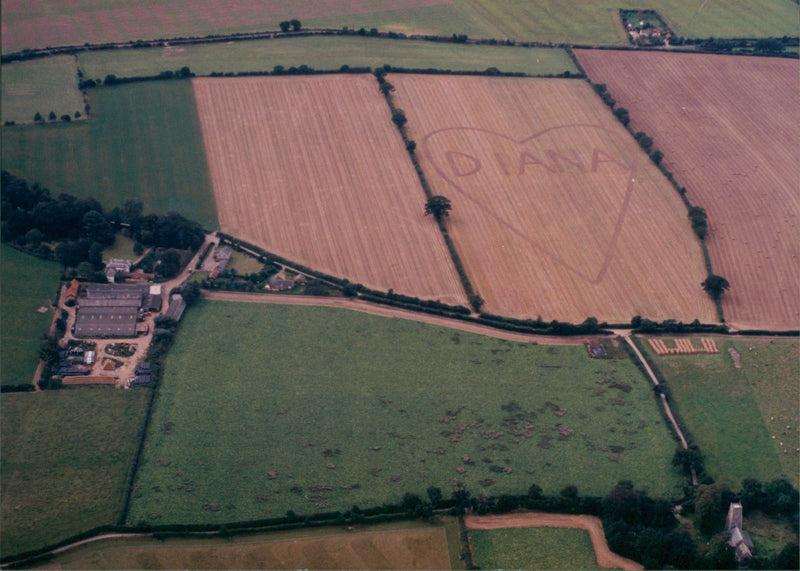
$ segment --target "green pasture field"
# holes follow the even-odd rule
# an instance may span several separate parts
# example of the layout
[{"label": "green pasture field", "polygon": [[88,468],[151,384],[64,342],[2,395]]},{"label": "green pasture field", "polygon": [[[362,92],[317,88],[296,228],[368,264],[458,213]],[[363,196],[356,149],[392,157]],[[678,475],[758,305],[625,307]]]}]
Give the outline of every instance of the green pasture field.
[{"label": "green pasture field", "polygon": [[[2,244],[0,250],[0,306],[0,384],[7,386],[14,385],[31,384],[39,359],[39,350],[42,343],[42,335],[47,333],[54,316],[51,304],[57,292],[60,274],[58,264],[45,261]],[[48,311],[40,313],[36,310],[45,306]]]},{"label": "green pasture field", "polygon": [[477,566],[484,569],[573,569],[599,569],[588,532],[581,529],[542,527],[530,527],[490,530],[469,530]]},{"label": "green pasture field", "polygon": [[174,71],[186,66],[198,75],[208,75],[214,72],[246,72],[271,71],[278,64],[286,68],[306,65],[317,70],[338,70],[344,64],[354,67],[378,67],[388,63],[397,67],[450,69],[456,71],[482,71],[493,66],[504,72],[520,72],[532,75],[559,74],[565,71],[578,72],[564,50],[544,48],[524,48],[483,45],[479,46],[458,44],[343,36],[311,36],[305,37],[140,49],[86,52],[79,56],[86,77],[100,79],[109,74],[125,77],[155,75],[166,70]]},{"label": "green pasture field", "polygon": [[243,253],[234,251],[231,256],[229,267],[231,269],[235,269],[237,273],[241,275],[255,273],[259,273],[264,267],[264,263],[260,262],[256,259]]},{"label": "green pasture field", "polygon": [[[455,518],[446,517],[429,522],[412,521],[370,525],[355,525],[346,531],[339,527],[332,527],[232,536],[228,538],[211,537],[202,539],[170,538],[163,540],[148,538],[115,538],[83,545],[55,557],[38,568],[82,569],[227,569],[272,568],[276,561],[290,553],[294,553],[293,568],[302,567],[310,562],[303,560],[306,553],[314,558],[316,563],[326,562],[328,568],[340,568],[341,563],[348,563],[347,568],[361,568],[364,562],[358,555],[364,555],[371,546],[390,548],[394,545],[401,545],[403,537],[415,532],[437,530],[444,527],[447,535],[447,546],[441,545],[443,550],[449,548],[451,541],[455,541],[456,552],[455,557],[458,564],[458,525]],[[383,561],[367,561],[376,567],[407,568],[408,560],[404,553],[398,554],[382,551]],[[298,544],[306,544],[315,551],[297,549]],[[393,538],[383,542],[376,541],[386,536]],[[412,549],[421,547],[412,543]]]},{"label": "green pasture field", "polygon": [[67,114],[74,118],[76,111],[85,116],[84,101],[78,86],[76,61],[74,57],[65,55],[20,62],[14,62],[2,65],[2,70],[0,117],[3,123],[10,121],[18,123],[33,123],[37,111],[46,120],[52,110],[59,119],[62,115]]},{"label": "green pasture field", "polygon": [[593,45],[628,44],[627,36],[622,27],[618,12],[619,8],[642,9],[656,9],[677,35],[692,38],[720,37],[725,38],[798,36],[797,23],[800,12],[796,3],[783,0],[734,0],[723,2],[700,2],[693,0],[663,0],[656,5],[645,0],[632,0],[623,5],[615,0],[572,1],[566,3],[561,0],[511,0],[500,3],[490,0],[457,0],[462,10],[468,7],[504,36],[517,40],[564,42]]},{"label": "green pasture field", "polygon": [[107,42],[272,30],[277,30],[280,20],[300,17],[305,28],[321,27],[358,29],[362,27],[411,34],[441,35],[464,34],[472,38],[489,38],[591,45],[625,45],[627,39],[618,16],[619,8],[656,9],[678,35],[692,38],[721,37],[764,37],[797,36],[798,6],[789,0],[729,0],[725,2],[700,2],[696,0],[664,0],[656,6],[644,0],[632,0],[623,5],[611,0],[570,1],[556,0],[510,0],[500,3],[493,0],[461,0],[435,5],[349,13],[346,8],[334,16],[324,16],[308,1],[294,4],[310,4],[308,16],[299,16],[304,7],[286,13],[267,5],[262,13],[246,22],[236,21],[227,24],[204,16],[201,8],[194,14],[190,5],[180,14],[171,14],[166,0],[148,0],[137,5],[140,10],[151,11],[157,21],[168,21],[169,29],[158,30],[146,19],[144,28],[134,21],[121,21],[108,25],[85,26],[80,20],[107,21],[110,15],[106,6],[80,1],[58,6],[48,6],[48,18],[66,20],[65,27],[56,35],[42,27],[40,10],[28,9],[37,5],[17,0],[4,8],[4,31],[3,52],[54,45]]},{"label": "green pasture field", "polygon": [[115,240],[113,244],[103,250],[103,260],[106,261],[113,259],[128,259],[134,261],[140,257],[136,254],[134,250],[135,241],[119,232],[115,235]]},{"label": "green pasture field", "polygon": [[128,391],[106,387],[83,387],[35,393],[5,393],[0,400],[0,424],[3,440],[3,452],[0,458],[0,480],[3,500],[0,504],[3,555],[11,555],[47,545],[100,525],[115,523],[120,514],[130,466],[138,443],[137,439],[149,395],[149,388]]},{"label": "green pasture field", "polygon": [[[785,474],[797,487],[800,476],[798,465],[800,443],[799,418],[800,387],[797,382],[800,359],[800,344],[797,339],[754,337],[717,337],[716,342],[720,352],[716,354],[679,355],[658,357],[645,339],[641,343],[665,378],[678,411],[705,457],[707,470],[718,481],[739,489],[743,478],[756,478],[765,482]],[[742,369],[735,368],[729,349],[735,349],[741,357]],[[694,346],[700,346],[699,338],[694,338]]]},{"label": "green pasture field", "polygon": [[146,213],[163,213],[174,210],[210,229],[217,228],[216,207],[211,187],[201,130],[191,82],[174,80],[132,84],[90,90],[91,120],[68,124],[3,127],[2,163],[4,169],[31,182],[39,182],[55,195],[65,192],[81,197],[94,197],[108,210],[131,199],[142,200]]},{"label": "green pasture field", "polygon": [[[584,494],[605,495],[619,479],[629,479],[654,494],[669,497],[680,491],[680,477],[670,464],[675,445],[659,415],[648,383],[629,360],[592,360],[583,346],[541,346],[511,342],[405,320],[383,318],[340,309],[213,301],[204,300],[187,314],[165,364],[128,522],[175,523],[222,522],[282,516],[289,510],[304,514],[399,502],[406,491],[425,497],[428,486],[439,486],[448,497],[459,480],[474,494],[525,493],[533,482],[552,494],[573,483]],[[311,489],[317,484],[333,487],[329,490]]]}]

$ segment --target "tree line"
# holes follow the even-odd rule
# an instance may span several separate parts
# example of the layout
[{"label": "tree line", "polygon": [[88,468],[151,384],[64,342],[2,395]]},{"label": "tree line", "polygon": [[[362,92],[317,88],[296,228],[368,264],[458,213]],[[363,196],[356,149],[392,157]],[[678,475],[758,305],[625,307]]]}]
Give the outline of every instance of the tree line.
[{"label": "tree line", "polygon": [[200,225],[172,211],[164,215],[144,214],[142,201],[131,200],[106,212],[95,198],[80,198],[64,193],[55,196],[47,189],[37,183],[31,184],[4,170],[0,174],[0,240],[40,258],[59,262],[65,268],[77,268],[75,274],[84,278],[104,281],[102,254],[104,249],[114,243],[116,232],[122,228],[136,243],[135,249],[140,253],[148,246],[180,250],[197,250],[204,241],[205,233]]}]

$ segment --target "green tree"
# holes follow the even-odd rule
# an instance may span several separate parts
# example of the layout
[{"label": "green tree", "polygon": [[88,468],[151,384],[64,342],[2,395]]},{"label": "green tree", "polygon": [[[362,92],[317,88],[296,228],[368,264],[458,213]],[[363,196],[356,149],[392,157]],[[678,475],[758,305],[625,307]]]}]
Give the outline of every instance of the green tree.
[{"label": "green tree", "polygon": [[55,121],[56,119],[56,115],[54,111],[51,111],[48,116],[48,119],[51,121]]},{"label": "green tree", "polygon": [[280,28],[282,32],[288,32],[291,26],[290,22],[288,21],[281,21],[279,24]]},{"label": "green tree", "polygon": [[289,23],[294,31],[300,31],[302,27],[302,26],[301,22],[297,19],[290,19]]},{"label": "green tree", "polygon": [[194,305],[201,295],[201,290],[200,286],[197,282],[193,281],[189,281],[183,286],[181,290],[181,294],[188,307]]},{"label": "green tree", "polygon": [[174,249],[168,249],[159,256],[159,262],[155,268],[156,274],[165,278],[171,278],[175,276],[180,272],[181,266],[181,257],[180,252]]},{"label": "green tree", "polygon": [[706,238],[707,232],[707,213],[703,208],[696,206],[692,206],[689,210],[688,215],[693,229],[697,235],[701,240]]},{"label": "green tree", "polygon": [[728,280],[721,276],[715,275],[711,275],[701,283],[702,287],[715,301],[719,300],[723,293],[729,289],[730,287]]},{"label": "green tree", "polygon": [[436,220],[441,220],[449,216],[449,213],[452,208],[450,200],[444,196],[436,195],[428,199],[425,206],[425,215],[432,215]]},{"label": "green tree", "polygon": [[723,526],[728,507],[733,495],[728,487],[721,484],[716,483],[712,484],[706,484],[698,486],[695,502],[695,507],[699,529],[705,534],[710,535],[721,530]]},{"label": "green tree", "polygon": [[36,112],[34,119],[35,122],[42,122],[43,120],[43,118],[40,112]]},{"label": "green tree", "polygon": [[103,244],[109,245],[113,244],[115,237],[115,232],[113,227],[103,214],[95,210],[90,210],[82,217],[82,224],[81,235],[89,240]]},{"label": "green tree", "polygon": [[693,469],[698,476],[702,474],[704,470],[703,463],[703,457],[699,449],[695,445],[686,449],[677,448],[673,456],[672,465],[680,470],[686,477],[690,477]]},{"label": "green tree", "polygon": [[400,109],[396,109],[392,115],[392,120],[398,127],[402,128],[406,124],[407,120],[404,111]]},{"label": "green tree", "polygon": [[430,503],[435,508],[443,499],[443,494],[441,489],[433,485],[429,486],[426,492]]}]

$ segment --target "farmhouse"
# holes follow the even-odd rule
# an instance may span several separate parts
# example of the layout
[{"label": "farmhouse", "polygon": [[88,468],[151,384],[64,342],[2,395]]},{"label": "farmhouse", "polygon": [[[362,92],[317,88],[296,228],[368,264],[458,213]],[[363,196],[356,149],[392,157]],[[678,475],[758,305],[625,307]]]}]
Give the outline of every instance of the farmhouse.
[{"label": "farmhouse", "polygon": [[77,299],[77,309],[74,333],[76,337],[135,337],[138,317],[143,311],[159,311],[161,306],[160,295],[155,295],[148,284],[127,285],[115,284],[86,284],[80,290]]},{"label": "farmhouse", "polygon": [[295,286],[295,282],[291,280],[286,279],[275,274],[268,282],[268,286],[270,290],[281,291],[290,290]]},{"label": "farmhouse", "polygon": [[117,274],[123,272],[129,272],[132,262],[126,259],[111,259],[106,263],[105,274],[108,281],[114,283]]}]

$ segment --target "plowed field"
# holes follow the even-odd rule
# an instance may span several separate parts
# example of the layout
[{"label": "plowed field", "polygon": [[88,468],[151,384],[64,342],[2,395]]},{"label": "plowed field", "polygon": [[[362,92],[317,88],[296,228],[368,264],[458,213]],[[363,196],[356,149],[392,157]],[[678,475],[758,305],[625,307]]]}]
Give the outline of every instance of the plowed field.
[{"label": "plowed field", "polygon": [[626,322],[636,314],[658,320],[668,319],[716,321],[713,305],[699,285],[706,276],[700,246],[687,221],[686,210],[676,192],[584,81],[401,75],[389,78],[396,87],[395,103],[405,109],[412,138],[417,139],[420,158],[434,193],[448,196],[454,206],[448,224],[473,285],[486,302],[485,311],[504,315],[580,322],[589,316],[612,322]]},{"label": "plowed field", "polygon": [[687,54],[671,54],[578,50],[578,57],[593,81],[606,83],[619,104],[629,109],[634,128],[648,133],[665,155],[664,163],[687,189],[689,200],[708,211],[710,231],[707,241],[715,273],[728,278],[732,288],[722,297],[726,321],[740,328],[797,329],[800,325],[800,242],[797,235],[800,222],[800,122],[798,116],[800,93],[797,88],[798,60]]},{"label": "plowed field", "polygon": [[436,223],[424,215],[425,194],[373,76],[336,76],[211,79],[194,80],[194,85],[221,229],[273,252],[326,273],[383,290],[393,289],[403,294],[453,303],[466,303],[466,298]]}]

